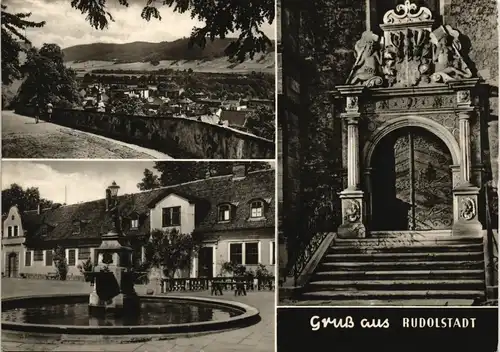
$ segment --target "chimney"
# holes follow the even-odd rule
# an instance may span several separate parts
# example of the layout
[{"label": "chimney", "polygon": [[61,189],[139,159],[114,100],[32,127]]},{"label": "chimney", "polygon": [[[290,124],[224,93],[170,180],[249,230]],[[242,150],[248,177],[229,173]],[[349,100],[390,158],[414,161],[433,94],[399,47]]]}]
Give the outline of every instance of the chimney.
[{"label": "chimney", "polygon": [[234,163],[233,166],[233,180],[240,180],[245,178],[247,174],[247,164],[245,163]]},{"label": "chimney", "polygon": [[37,214],[40,215],[41,215],[42,210],[41,207],[41,203],[38,203],[37,208]]}]

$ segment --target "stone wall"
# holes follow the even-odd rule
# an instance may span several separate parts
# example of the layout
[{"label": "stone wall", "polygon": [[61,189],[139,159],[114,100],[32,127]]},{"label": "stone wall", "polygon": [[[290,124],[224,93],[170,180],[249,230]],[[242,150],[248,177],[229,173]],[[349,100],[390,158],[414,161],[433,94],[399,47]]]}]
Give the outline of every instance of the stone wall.
[{"label": "stone wall", "polygon": [[[94,133],[157,150],[176,158],[227,159],[275,159],[275,145],[272,141],[230,128],[185,118],[134,116],[76,110],[55,109],[53,115],[53,122],[65,126]],[[17,108],[15,112],[32,117],[34,111],[29,108]]]}]

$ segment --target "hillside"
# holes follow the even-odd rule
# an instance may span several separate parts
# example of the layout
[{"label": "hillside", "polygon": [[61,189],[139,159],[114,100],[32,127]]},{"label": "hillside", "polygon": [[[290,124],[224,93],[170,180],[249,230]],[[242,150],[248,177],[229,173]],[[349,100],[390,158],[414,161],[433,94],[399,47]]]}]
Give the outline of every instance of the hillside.
[{"label": "hillside", "polygon": [[[84,45],[78,45],[63,49],[65,56],[65,61],[79,62],[90,61],[113,61],[117,63],[149,62],[155,60],[155,61],[200,60],[211,60],[217,58],[226,57],[224,50],[235,38],[217,39],[213,41],[207,40],[206,48],[202,49],[198,46],[189,47],[189,38],[184,38],[169,42],[152,43],[146,42],[136,42],[124,44],[116,44],[96,43]],[[270,47],[270,52],[274,49]]]}]

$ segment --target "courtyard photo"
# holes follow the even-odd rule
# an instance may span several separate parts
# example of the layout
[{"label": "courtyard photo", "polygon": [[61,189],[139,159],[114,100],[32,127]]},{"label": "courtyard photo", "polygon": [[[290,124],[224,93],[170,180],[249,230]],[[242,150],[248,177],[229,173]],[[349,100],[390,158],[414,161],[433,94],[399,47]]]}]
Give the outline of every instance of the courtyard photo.
[{"label": "courtyard photo", "polygon": [[87,161],[3,161],[2,171],[2,348],[7,351],[40,349],[46,351],[88,350],[117,351],[157,351],[171,349],[189,351],[268,351],[274,349],[275,268],[276,261],[275,224],[275,164],[267,162]]},{"label": "courtyard photo", "polygon": [[371,0],[345,2],[321,1],[305,6],[296,1],[283,2],[280,11],[281,35],[278,39],[282,72],[279,101],[279,221],[280,305],[365,306],[459,306],[496,305],[498,301],[498,81],[497,8],[493,1],[384,1]]}]

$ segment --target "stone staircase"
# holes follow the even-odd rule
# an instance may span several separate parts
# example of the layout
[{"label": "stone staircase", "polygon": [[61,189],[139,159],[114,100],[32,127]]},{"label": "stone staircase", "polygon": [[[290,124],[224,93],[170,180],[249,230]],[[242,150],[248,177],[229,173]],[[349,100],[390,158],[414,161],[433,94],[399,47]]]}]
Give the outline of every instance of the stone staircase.
[{"label": "stone staircase", "polygon": [[339,301],[343,300],[358,301],[361,306],[365,300],[377,301],[428,300],[475,300],[485,296],[485,279],[483,239],[475,237],[452,237],[448,234],[442,233],[415,236],[411,232],[400,236],[390,237],[385,236],[362,239],[335,239],[316,268],[310,280],[303,290],[301,300],[313,301],[317,300],[328,301]]}]

